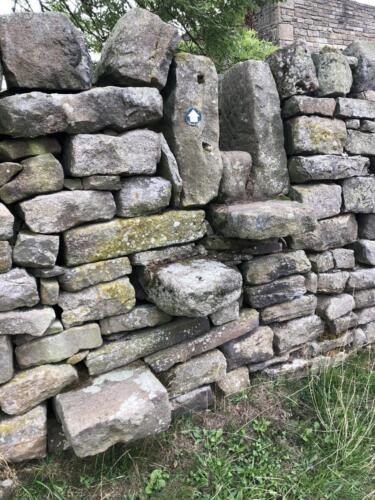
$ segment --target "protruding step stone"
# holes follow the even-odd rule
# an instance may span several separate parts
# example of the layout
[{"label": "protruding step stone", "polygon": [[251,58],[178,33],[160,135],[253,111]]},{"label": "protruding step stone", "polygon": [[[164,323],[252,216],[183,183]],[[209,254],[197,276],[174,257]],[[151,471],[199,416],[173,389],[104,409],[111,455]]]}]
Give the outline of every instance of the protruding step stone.
[{"label": "protruding step stone", "polygon": [[180,36],[177,28],[171,24],[165,23],[156,15],[144,9],[138,8],[132,8],[122,17],[118,20],[105,43],[102,50],[100,59],[95,70],[96,82],[100,84],[114,84],[122,86],[155,86],[160,89],[165,86],[172,58],[177,49]]},{"label": "protruding step stone", "polygon": [[187,393],[177,397],[170,400],[172,411],[172,416],[175,417],[186,414],[187,413],[206,410],[211,407],[214,403],[214,395],[210,385],[191,390]]},{"label": "protruding step stone", "polygon": [[272,358],[274,354],[273,347],[273,331],[267,326],[262,326],[241,337],[226,343],[221,348],[226,357],[228,365],[228,369],[232,370],[239,367],[253,363],[258,363],[266,361]]},{"label": "protruding step stone", "polygon": [[207,333],[195,338],[192,340],[188,340],[179,344],[146,357],[145,360],[151,367],[154,372],[159,373],[167,370],[177,363],[183,362],[193,357],[220,346],[225,343],[242,336],[252,331],[259,326],[259,313],[253,309],[245,309],[240,312],[240,319],[212,329]]},{"label": "protruding step stone", "polygon": [[0,388],[0,406],[2,411],[10,415],[18,415],[27,412],[40,403],[49,398],[54,396],[73,383],[78,381],[78,375],[76,370],[72,366],[65,364],[60,365],[45,365],[41,366],[17,373],[12,380]]},{"label": "protruding step stone", "polygon": [[118,174],[125,175],[150,175],[154,174],[161,155],[160,135],[150,130],[135,130],[116,136],[101,134],[78,134],[70,138],[64,151],[64,163],[67,173],[74,177],[82,177],[96,175],[114,175]]},{"label": "protruding step stone", "polygon": [[351,329],[356,327],[358,323],[358,319],[355,313],[352,312],[340,317],[333,320],[326,321],[329,331],[335,335],[346,332]]},{"label": "protruding step stone", "polygon": [[261,311],[261,318],[264,324],[269,324],[271,323],[288,321],[297,318],[314,314],[317,306],[317,298],[313,295],[306,295],[283,303],[270,306]]},{"label": "protruding step stone", "polygon": [[120,217],[131,217],[151,214],[159,212],[163,209],[167,208],[170,202],[172,190],[170,182],[162,177],[134,177],[127,179],[123,179],[121,183],[121,189],[116,194],[115,199],[117,207],[117,215]]},{"label": "protruding step stone", "polygon": [[165,93],[164,107],[165,135],[171,149],[176,158],[183,183],[181,202],[184,207],[204,205],[217,196],[222,174],[222,162],[219,149],[218,83],[216,70],[212,61],[206,57],[193,55],[185,53],[180,53],[175,56],[171,69]]},{"label": "protruding step stone", "polygon": [[18,138],[32,138],[62,132],[66,132],[71,134],[92,133],[108,128],[119,132],[139,127],[151,125],[160,120],[163,114],[163,105],[161,96],[157,89],[147,88],[128,88],[107,87],[103,88],[96,88],[77,94],[47,94],[40,92],[33,92],[25,94],[19,94],[1,99],[0,106],[0,133]]},{"label": "protruding step stone", "polygon": [[87,225],[64,232],[65,257],[66,263],[70,266],[118,257],[150,249],[194,241],[203,237],[206,232],[204,221],[205,211],[170,211],[163,214],[129,219],[115,219],[109,222]]},{"label": "protruding step stone", "polygon": [[39,297],[35,278],[29,275],[25,269],[19,268],[14,268],[7,272],[0,274],[0,311],[8,311],[16,309],[20,307],[31,307],[35,305],[39,302]]},{"label": "protruding step stone", "polygon": [[226,375],[227,363],[224,355],[216,349],[191,359],[172,368],[162,376],[162,381],[166,386],[170,397],[175,397],[195,389],[200,386],[212,383],[221,379]]},{"label": "protruding step stone", "polygon": [[289,276],[291,277],[282,278],[266,284],[249,287],[245,287],[245,302],[255,308],[262,308],[292,300],[305,294],[307,290],[306,289],[305,279],[302,275]]},{"label": "protruding step stone", "polygon": [[55,154],[61,154],[61,147],[58,141],[55,137],[39,137],[34,139],[4,139],[0,141],[0,161],[12,161],[21,159],[50,153]]},{"label": "protruding step stone", "polygon": [[37,307],[30,309],[19,309],[12,311],[0,313],[0,335],[20,335],[25,334],[37,337],[43,336],[55,318],[55,313],[52,307]]},{"label": "protruding step stone", "polygon": [[375,213],[375,177],[356,177],[351,179],[346,179],[343,183],[343,195],[345,208],[347,212],[362,213]]},{"label": "protruding step stone", "polygon": [[159,310],[156,306],[149,304],[136,306],[134,309],[127,313],[102,319],[100,323],[101,330],[103,335],[109,335],[113,333],[124,332],[128,332],[145,328],[158,326],[168,322],[173,318],[161,310]]},{"label": "protruding step stone", "polygon": [[128,364],[140,358],[144,357],[173,345],[178,344],[189,339],[193,339],[199,335],[203,334],[209,330],[209,323],[206,318],[192,319],[185,319],[176,320],[165,325],[136,332],[128,336],[121,340],[107,344],[95,351],[89,353],[85,361],[85,363],[91,375],[99,374]]},{"label": "protruding step stone", "polygon": [[300,116],[286,121],[285,126],[285,138],[287,151],[290,155],[309,154],[342,154],[347,138],[347,129],[344,121],[336,119],[332,119],[314,116]]},{"label": "protruding step stone", "polygon": [[273,325],[274,339],[275,348],[278,354],[282,354],[297,346],[304,344],[317,338],[324,333],[324,323],[317,315],[312,315],[297,319],[296,319],[277,325]]},{"label": "protruding step stone", "polygon": [[119,442],[126,444],[166,430],[169,426],[171,419],[171,411],[167,391],[151,372],[142,364],[139,363],[105,374],[91,380],[91,384],[84,388],[58,395],[55,400],[56,411],[62,423],[64,432],[76,455],[83,457],[95,455],[104,451],[114,444]]},{"label": "protruding step stone", "polygon": [[333,117],[335,111],[336,105],[335,99],[325,98],[321,98],[306,96],[293,96],[283,103],[282,114],[283,118],[285,119],[300,115],[319,115],[329,117]]},{"label": "protruding step stone", "polygon": [[40,268],[49,268],[54,266],[56,261],[59,248],[59,236],[53,235],[46,235],[36,234],[26,230],[22,230],[18,234],[15,246],[13,252],[13,260],[15,264],[25,267]]},{"label": "protruding step stone", "polygon": [[275,237],[283,237],[294,234],[302,233],[306,231],[312,231],[315,227],[316,221],[311,210],[300,203],[289,201],[270,200],[266,202],[256,202],[245,204],[221,205],[216,205],[212,206],[210,212],[212,223],[216,230],[221,234],[229,238],[252,239],[265,239]]},{"label": "protruding step stone", "polygon": [[298,156],[290,158],[288,165],[291,181],[297,183],[301,183],[309,181],[324,180],[334,180],[364,175],[368,175],[369,159],[359,156],[354,156],[350,157],[337,155],[318,155],[316,156]]},{"label": "protruding step stone", "polygon": [[96,285],[100,283],[113,281],[125,275],[131,274],[132,268],[129,259],[126,257],[121,257],[119,258],[96,262],[75,267],[65,268],[65,272],[57,278],[63,290],[70,292],[76,292],[81,290],[90,286]]},{"label": "protruding step stone", "polygon": [[323,48],[319,53],[313,54],[313,58],[316,68],[319,85],[318,96],[344,96],[350,93],[353,81],[352,71],[347,59],[341,52],[333,50],[330,46],[328,49]]},{"label": "protruding step stone", "polygon": [[221,149],[227,151],[234,150],[245,151],[251,154],[253,162],[248,190],[249,194],[254,199],[267,199],[287,192],[289,184],[284,146],[284,136],[280,110],[280,102],[275,83],[268,64],[261,61],[249,60],[235,65],[223,74],[220,84],[220,141]]},{"label": "protruding step stone", "polygon": [[21,368],[25,368],[48,363],[57,363],[70,357],[81,350],[98,348],[102,343],[102,339],[99,326],[95,323],[91,324],[87,324],[69,329],[57,334],[48,336],[29,342],[24,343],[16,348],[16,358]]},{"label": "protruding step stone", "polygon": [[334,184],[314,183],[304,185],[297,185],[291,186],[289,194],[292,199],[304,204],[305,207],[310,207],[317,220],[335,216],[339,214],[341,210],[342,200],[341,192],[342,193],[341,186]]},{"label": "protruding step stone", "polygon": [[144,269],[140,277],[142,285],[149,299],[153,302],[162,310],[173,316],[201,317],[209,315],[239,299],[242,287],[242,277],[239,272],[221,263],[204,259],[192,259],[164,265],[155,270]]},{"label": "protruding step stone", "polygon": [[21,215],[29,229],[35,232],[45,234],[56,233],[64,231],[77,225],[86,222],[112,219],[116,211],[116,207],[112,193],[108,192],[92,191],[62,191],[62,192],[46,195],[38,196],[32,199],[20,203],[19,207]]},{"label": "protruding step stone", "polygon": [[342,295],[330,296],[318,296],[318,300],[317,313],[322,317],[328,320],[334,320],[343,316],[349,313],[354,309],[355,303],[353,296],[348,294],[340,294]]},{"label": "protruding step stone", "polygon": [[358,262],[368,265],[375,266],[375,241],[369,240],[360,239],[353,244],[353,247],[355,251],[355,257]]},{"label": "protruding step stone", "polygon": [[98,320],[131,310],[135,304],[135,291],[128,278],[123,277],[110,282],[94,285],[77,292],[60,292],[58,304],[63,310],[62,317],[62,322],[66,328],[82,324],[87,321]]},{"label": "protruding step stone", "polygon": [[0,454],[4,460],[11,462],[21,462],[27,460],[45,458],[47,451],[47,413],[45,405],[40,405],[23,415],[12,417],[8,417],[0,416]]},{"label": "protruding step stone", "polygon": [[223,165],[223,174],[220,185],[218,200],[221,202],[227,202],[244,200],[248,200],[250,197],[250,176],[252,165],[252,159],[249,153],[242,151],[222,151],[221,154]]},{"label": "protruding step stone", "polygon": [[347,214],[318,221],[317,227],[314,231],[306,233],[302,235],[292,236],[292,248],[297,249],[305,249],[320,252],[333,248],[340,248],[356,241],[358,233],[358,227],[355,216],[352,214]]},{"label": "protruding step stone", "polygon": [[[55,12],[34,13],[24,12],[0,17],[0,41],[3,67],[8,89],[44,89],[61,91],[72,90],[85,90],[91,88],[91,59],[82,34],[63,13]],[[28,52],[25,58],[25,48]]]},{"label": "protruding step stone", "polygon": [[316,71],[310,50],[304,42],[300,41],[279,50],[266,59],[269,64],[276,82],[281,99],[284,99],[294,95],[314,93],[319,87]]},{"label": "protruding step stone", "polygon": [[217,385],[220,390],[225,396],[229,396],[240,392],[247,389],[250,385],[249,371],[247,367],[242,367],[236,369],[229,372],[221,379],[217,383]]},{"label": "protruding step stone", "polygon": [[13,350],[11,341],[9,336],[4,335],[0,335],[0,385],[5,383],[9,381],[13,376],[14,371],[13,358]]},{"label": "protruding step stone", "polygon": [[361,92],[369,90],[375,90],[375,43],[370,40],[361,40],[359,41],[354,41],[345,49],[344,54],[348,56],[353,56],[357,58],[358,62],[354,69],[353,73],[354,79],[353,92]]}]

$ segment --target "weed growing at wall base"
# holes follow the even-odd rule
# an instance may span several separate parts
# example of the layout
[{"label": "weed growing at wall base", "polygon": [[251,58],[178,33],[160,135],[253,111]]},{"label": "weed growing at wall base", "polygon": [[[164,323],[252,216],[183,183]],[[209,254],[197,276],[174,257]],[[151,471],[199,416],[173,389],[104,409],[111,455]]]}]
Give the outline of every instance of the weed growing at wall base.
[{"label": "weed growing at wall base", "polygon": [[349,358],[346,364],[303,380],[275,381],[257,378],[249,390],[223,401],[212,411],[179,419],[168,433],[126,450],[118,446],[99,456],[82,461],[69,453],[18,467],[19,486],[16,499],[121,499],[130,500],[151,498],[164,499],[260,499],[327,499],[354,500],[374,498],[375,490],[375,360],[374,351],[368,351],[360,356]]}]

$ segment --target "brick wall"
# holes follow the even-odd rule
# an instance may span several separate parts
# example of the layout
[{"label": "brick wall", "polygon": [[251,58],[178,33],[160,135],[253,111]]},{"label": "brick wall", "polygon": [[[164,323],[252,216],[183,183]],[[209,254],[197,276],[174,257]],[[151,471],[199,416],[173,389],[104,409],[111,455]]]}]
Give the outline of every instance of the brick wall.
[{"label": "brick wall", "polygon": [[296,40],[303,39],[313,47],[331,45],[341,49],[347,46],[355,39],[375,39],[375,7],[358,3],[353,0],[287,0],[276,6],[267,6],[252,18],[252,25],[258,32],[261,38],[272,41],[281,46],[286,45]]}]

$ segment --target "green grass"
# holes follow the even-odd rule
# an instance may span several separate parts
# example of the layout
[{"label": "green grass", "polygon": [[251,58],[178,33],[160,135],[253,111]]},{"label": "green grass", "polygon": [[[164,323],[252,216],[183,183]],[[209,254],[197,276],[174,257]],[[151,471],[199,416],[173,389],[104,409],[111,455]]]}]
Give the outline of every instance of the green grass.
[{"label": "green grass", "polygon": [[118,446],[97,457],[81,460],[69,452],[42,461],[17,467],[19,485],[16,498],[21,499],[159,499],[218,499],[222,500],[315,499],[360,500],[375,498],[375,352],[369,351],[357,356],[353,356],[342,366],[302,380],[276,381],[256,378],[248,391],[220,402],[215,409],[178,420],[169,432],[128,449]]}]

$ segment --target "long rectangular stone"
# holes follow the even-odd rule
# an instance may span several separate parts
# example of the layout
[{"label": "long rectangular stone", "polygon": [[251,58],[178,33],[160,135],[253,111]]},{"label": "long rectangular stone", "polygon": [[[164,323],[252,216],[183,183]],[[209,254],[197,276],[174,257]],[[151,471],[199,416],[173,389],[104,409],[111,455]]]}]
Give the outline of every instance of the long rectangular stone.
[{"label": "long rectangular stone", "polygon": [[208,333],[202,335],[194,339],[183,342],[179,344],[146,357],[145,360],[150,366],[154,372],[159,373],[167,370],[177,363],[183,362],[193,357],[208,351],[252,331],[259,326],[259,313],[253,309],[245,309],[241,311],[239,319],[211,329]]},{"label": "long rectangular stone", "polygon": [[360,269],[357,269],[349,273],[349,279],[347,283],[347,289],[353,291],[371,288],[375,287],[375,268],[364,268]]},{"label": "long rectangular stone", "polygon": [[371,307],[375,306],[375,288],[370,288],[372,289],[369,289],[357,291],[352,295],[354,295],[355,305],[355,309],[359,309]]},{"label": "long rectangular stone", "polygon": [[293,300],[267,307],[261,311],[261,318],[264,324],[268,324],[276,322],[281,322],[305,316],[314,314],[317,306],[317,300],[315,295],[306,295],[301,297],[300,297]]},{"label": "long rectangular stone", "polygon": [[348,134],[347,139],[345,146],[345,150],[349,153],[354,155],[375,156],[375,134],[373,133],[362,132],[357,130],[348,130]]},{"label": "long rectangular stone", "polygon": [[357,156],[348,157],[343,155],[318,155],[314,156],[294,156],[289,159],[288,166],[291,182],[300,183],[317,180],[334,180],[364,175],[368,175],[368,168],[370,163],[368,158]]},{"label": "long rectangular stone", "polygon": [[189,319],[179,319],[162,326],[151,328],[131,334],[127,337],[118,341],[107,344],[95,351],[90,352],[85,361],[85,363],[91,375],[103,373],[128,364],[140,358],[144,357],[173,345],[180,343],[189,339],[193,339],[209,330],[209,321],[205,318]]},{"label": "long rectangular stone", "polygon": [[157,326],[171,321],[172,317],[159,309],[155,306],[150,304],[146,304],[137,306],[129,312],[127,313],[105,318],[100,321],[101,330],[103,335],[109,335],[113,333],[125,332]]},{"label": "long rectangular stone", "polygon": [[341,97],[337,99],[336,115],[341,118],[352,119],[352,118],[367,119],[375,119],[375,102],[369,100],[361,99],[357,99],[345,98]]},{"label": "long rectangular stone", "polygon": [[231,370],[248,364],[264,362],[270,359],[274,356],[273,343],[273,332],[271,328],[267,326],[261,326],[253,331],[239,338],[230,341],[224,344],[221,348],[226,357],[228,365],[228,369]]},{"label": "long rectangular stone", "polygon": [[301,275],[296,275],[279,279],[267,284],[250,287],[245,287],[245,302],[255,308],[262,308],[288,301],[304,295],[306,292],[305,278]]},{"label": "long rectangular stone", "polygon": [[317,315],[312,315],[297,319],[296,319],[273,326],[275,350],[280,354],[284,353],[295,347],[316,339],[324,333],[324,323]]},{"label": "long rectangular stone", "polygon": [[304,204],[304,206],[310,207],[315,216],[318,220],[334,216],[339,214],[341,210],[342,200],[342,191],[341,186],[331,183],[312,183],[305,185],[293,185],[290,189],[289,196],[294,200]]},{"label": "long rectangular stone", "polygon": [[113,258],[155,248],[194,241],[203,237],[206,232],[205,220],[205,212],[200,210],[192,211],[169,211],[162,214],[145,217],[137,217],[129,219],[115,219],[106,223],[91,224],[72,229],[64,233],[63,237],[66,263],[70,266]]}]

